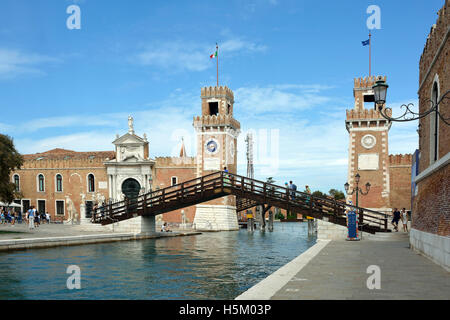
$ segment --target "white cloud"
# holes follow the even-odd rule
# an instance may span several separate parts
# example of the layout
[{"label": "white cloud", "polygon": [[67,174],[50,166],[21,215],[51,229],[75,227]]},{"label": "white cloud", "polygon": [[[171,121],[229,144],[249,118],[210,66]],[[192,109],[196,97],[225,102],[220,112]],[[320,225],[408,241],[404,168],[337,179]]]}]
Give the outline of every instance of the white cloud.
[{"label": "white cloud", "polygon": [[[155,43],[145,46],[145,48],[130,58],[131,62],[146,66],[151,66],[159,68],[168,69],[175,71],[203,71],[215,65],[211,63],[209,56],[215,51],[216,46],[198,43],[190,43],[183,41],[172,41],[163,43]],[[237,37],[233,37],[219,44],[219,55],[233,55],[239,53],[261,52],[266,50],[266,46]]]},{"label": "white cloud", "polygon": [[58,62],[58,59],[46,56],[33,53],[25,53],[18,50],[0,48],[0,78],[12,78],[22,74],[43,74],[45,73],[41,70],[41,66],[46,63],[53,62]]},{"label": "white cloud", "polygon": [[276,86],[256,87],[245,87],[236,89],[235,96],[240,108],[245,111],[254,114],[269,112],[286,113],[296,112],[314,107],[331,101],[331,97],[317,93],[330,87],[315,85],[274,85]]}]

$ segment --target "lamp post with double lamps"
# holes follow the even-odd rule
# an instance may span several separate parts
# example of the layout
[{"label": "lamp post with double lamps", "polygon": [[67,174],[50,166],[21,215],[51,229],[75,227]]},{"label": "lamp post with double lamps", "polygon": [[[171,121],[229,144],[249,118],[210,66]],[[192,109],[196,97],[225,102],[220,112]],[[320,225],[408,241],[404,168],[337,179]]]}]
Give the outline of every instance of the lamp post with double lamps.
[{"label": "lamp post with double lamps", "polygon": [[346,182],[344,186],[346,191],[347,195],[353,195],[356,191],[356,207],[358,207],[358,196],[360,192],[362,196],[363,195],[367,195],[370,189],[371,185],[368,181],[365,186],[366,188],[366,192],[362,192],[364,191],[359,187],[360,177],[359,173],[358,172],[355,176],[356,188],[352,188],[354,189],[350,192],[349,193],[349,188],[350,186],[348,182]]}]

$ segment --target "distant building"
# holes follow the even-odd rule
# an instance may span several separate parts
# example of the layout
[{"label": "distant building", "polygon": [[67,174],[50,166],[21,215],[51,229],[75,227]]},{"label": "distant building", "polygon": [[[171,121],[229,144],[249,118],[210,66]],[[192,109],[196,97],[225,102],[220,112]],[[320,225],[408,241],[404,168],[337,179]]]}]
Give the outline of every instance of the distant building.
[{"label": "distant building", "polygon": [[[359,194],[359,206],[390,214],[393,208],[402,208],[411,209],[411,174],[412,154],[398,155],[389,155],[388,138],[392,123],[384,118],[379,111],[373,109],[374,93],[371,87],[375,84],[376,76],[359,78],[354,79],[354,86],[353,93],[355,101],[354,108],[346,111],[346,128],[349,133],[349,147],[348,180],[351,190],[356,187],[355,176],[358,172],[361,177],[359,186],[364,192],[367,181],[371,184],[369,193],[363,196]],[[346,200],[352,200],[355,205],[356,193],[352,196],[348,196]],[[365,109],[365,103],[370,103],[370,109]]]},{"label": "distant building", "polygon": [[[22,167],[11,174],[11,180],[24,197],[15,201],[23,206],[25,212],[32,204],[41,212],[49,212],[53,221],[68,221],[68,205],[75,209],[79,215],[74,220],[89,223],[93,205],[123,200],[126,194],[137,195],[160,189],[191,180],[206,174],[223,170],[225,166],[231,174],[237,171],[237,140],[240,130],[240,123],[233,118],[233,110],[234,98],[233,93],[228,87],[217,87],[201,88],[202,116],[195,116],[193,123],[197,136],[197,156],[188,158],[183,140],[178,157],[150,157],[149,143],[145,134],[141,137],[135,134],[132,117],[128,118],[128,132],[121,136],[117,136],[113,142],[115,151],[87,152],[78,152],[62,149],[55,149],[41,153],[24,155],[25,161]],[[162,217],[163,221],[195,223],[197,229],[220,230],[231,230],[238,229],[235,199],[233,195],[201,204],[166,213]],[[130,220],[119,223],[124,225],[136,223]]]},{"label": "distant building", "polygon": [[[415,178],[415,193],[412,214],[412,228],[410,236],[411,246],[415,249],[449,270],[450,266],[450,134],[450,126],[445,124],[434,111],[420,120],[419,135],[419,157],[418,174]],[[450,2],[446,0],[444,6],[439,10],[437,22],[432,27],[427,39],[419,64],[419,112],[423,113],[430,108],[430,101],[436,103],[450,88]],[[443,118],[450,119],[450,94],[440,104],[438,108]]]}]

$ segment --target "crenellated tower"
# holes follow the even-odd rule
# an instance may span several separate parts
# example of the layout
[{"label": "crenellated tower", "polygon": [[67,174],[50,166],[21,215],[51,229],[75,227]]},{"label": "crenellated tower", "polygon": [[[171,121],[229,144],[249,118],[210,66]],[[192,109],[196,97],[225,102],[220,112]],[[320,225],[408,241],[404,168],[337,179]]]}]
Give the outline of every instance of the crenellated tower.
[{"label": "crenellated tower", "polygon": [[[346,111],[346,128],[349,133],[349,151],[348,174],[348,182],[351,190],[356,187],[355,176],[358,172],[361,177],[359,185],[364,191],[367,181],[371,184],[370,192],[364,196],[359,196],[359,206],[373,209],[381,211],[389,211],[390,201],[389,197],[390,193],[389,161],[388,144],[388,133],[391,126],[391,122],[382,117],[379,111],[375,110],[372,103],[370,109],[366,109],[364,104],[369,102],[374,103],[374,93],[372,87],[378,79],[382,79],[386,82],[386,76],[358,78],[354,79],[354,87],[353,91],[354,99],[354,108]],[[356,201],[356,194],[352,196],[348,196],[348,200]]]},{"label": "crenellated tower", "polygon": [[[205,87],[201,89],[201,104],[202,112],[201,116],[195,116],[193,120],[193,125],[196,131],[197,139],[197,178],[214,172],[221,171],[226,167],[230,173],[237,173],[237,139],[240,132],[240,123],[233,117],[234,97],[232,90],[225,86],[217,87]],[[234,230],[238,229],[235,200],[235,196],[228,196],[202,204],[197,206],[194,222],[198,230]]]}]

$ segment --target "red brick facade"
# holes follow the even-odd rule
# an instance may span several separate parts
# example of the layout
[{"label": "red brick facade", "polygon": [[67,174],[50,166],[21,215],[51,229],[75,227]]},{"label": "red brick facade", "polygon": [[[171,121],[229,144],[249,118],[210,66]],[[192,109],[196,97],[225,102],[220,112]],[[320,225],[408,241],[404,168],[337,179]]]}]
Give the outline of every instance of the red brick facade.
[{"label": "red brick facade", "polygon": [[[438,143],[436,149],[434,140],[435,126],[435,114],[432,113],[420,120],[420,129],[419,148],[420,152],[419,169],[419,174],[416,179],[417,189],[417,194],[414,198],[413,208],[412,227],[415,229],[443,236],[450,236],[450,126],[439,119],[437,127],[438,137]],[[450,29],[450,2],[446,0],[444,6],[439,10],[437,22],[432,27],[424,48],[419,65],[419,112],[423,113],[430,108],[430,100],[434,102],[436,95],[439,100],[450,88],[450,43],[449,39]],[[444,118],[450,119],[450,94],[440,103],[439,110]]]}]

